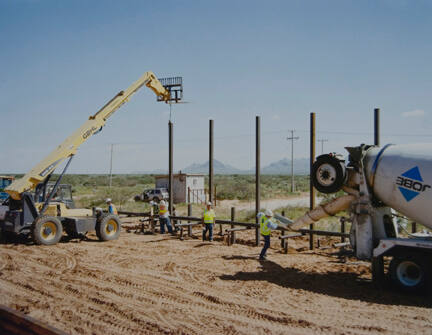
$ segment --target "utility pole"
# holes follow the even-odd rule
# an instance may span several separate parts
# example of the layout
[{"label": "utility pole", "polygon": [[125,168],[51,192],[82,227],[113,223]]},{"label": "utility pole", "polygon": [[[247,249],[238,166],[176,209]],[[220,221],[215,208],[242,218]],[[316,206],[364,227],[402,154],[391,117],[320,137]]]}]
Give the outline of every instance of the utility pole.
[{"label": "utility pole", "polygon": [[324,152],[324,142],[328,142],[328,139],[319,139],[316,141],[321,142],[321,154],[325,153]]},{"label": "utility pole", "polygon": [[113,156],[113,150],[114,144],[111,144],[111,148],[110,161],[110,173],[109,184],[109,188],[113,187],[112,186],[112,172]]},{"label": "utility pole", "polygon": [[295,188],[294,183],[294,140],[298,140],[299,139],[298,135],[297,137],[294,137],[294,130],[291,130],[291,137],[286,137],[288,138],[286,139],[291,141],[291,192],[294,192]]}]

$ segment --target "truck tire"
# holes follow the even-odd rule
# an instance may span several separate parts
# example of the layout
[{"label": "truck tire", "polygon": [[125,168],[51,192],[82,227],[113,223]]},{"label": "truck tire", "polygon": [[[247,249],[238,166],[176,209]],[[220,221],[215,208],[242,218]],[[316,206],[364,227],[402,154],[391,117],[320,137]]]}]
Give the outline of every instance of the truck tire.
[{"label": "truck tire", "polygon": [[135,199],[133,200],[137,202],[142,201],[142,200],[140,195],[136,195],[134,198]]},{"label": "truck tire", "polygon": [[394,256],[390,264],[389,273],[390,271],[390,278],[396,287],[406,292],[420,292],[421,290],[430,289],[426,286],[430,284],[431,276],[431,269],[425,257],[417,254],[410,254],[402,256],[403,255]]},{"label": "truck tire", "polygon": [[5,233],[0,227],[0,244],[6,244],[7,242],[7,238]]},{"label": "truck tire", "polygon": [[59,219],[55,217],[49,216],[43,216],[36,219],[33,223],[31,228],[31,232],[32,238],[35,243],[39,245],[53,245],[59,242],[62,236],[63,231],[63,227]]},{"label": "truck tire", "polygon": [[114,240],[119,238],[121,227],[121,221],[117,215],[109,214],[103,214],[98,220],[96,224],[96,234],[100,241],[105,241]]}]

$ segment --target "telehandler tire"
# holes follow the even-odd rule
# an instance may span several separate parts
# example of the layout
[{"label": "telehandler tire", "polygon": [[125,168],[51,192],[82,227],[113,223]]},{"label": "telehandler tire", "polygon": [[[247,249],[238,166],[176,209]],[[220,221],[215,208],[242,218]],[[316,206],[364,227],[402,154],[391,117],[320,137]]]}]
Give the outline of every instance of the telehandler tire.
[{"label": "telehandler tire", "polygon": [[63,228],[62,224],[58,218],[50,216],[42,216],[34,221],[31,228],[31,232],[32,238],[35,243],[39,245],[53,245],[59,242],[62,236],[63,232]]},{"label": "telehandler tire", "polygon": [[114,240],[119,238],[121,227],[121,221],[117,215],[109,214],[103,214],[98,220],[96,224],[96,234],[100,241],[105,241]]}]

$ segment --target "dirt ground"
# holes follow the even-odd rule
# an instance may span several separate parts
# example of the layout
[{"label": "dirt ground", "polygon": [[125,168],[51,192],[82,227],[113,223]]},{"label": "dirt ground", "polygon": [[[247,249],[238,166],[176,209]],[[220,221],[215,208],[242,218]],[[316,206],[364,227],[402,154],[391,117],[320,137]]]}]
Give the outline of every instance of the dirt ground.
[{"label": "dirt ground", "polygon": [[[369,264],[338,256],[334,249],[307,251],[308,240],[290,241],[290,255],[282,254],[275,237],[266,262],[256,260],[260,249],[244,243],[228,246],[221,241],[202,242],[199,238],[182,240],[166,235],[141,235],[123,231],[119,240],[101,243],[91,234],[88,240],[73,240],[49,247],[45,247],[15,243],[0,246],[0,303],[28,314],[68,333],[75,334],[317,334],[432,334],[432,302],[425,297],[404,295],[390,290],[379,290],[371,286]],[[252,232],[247,232],[238,237],[244,241],[252,238]]]}]

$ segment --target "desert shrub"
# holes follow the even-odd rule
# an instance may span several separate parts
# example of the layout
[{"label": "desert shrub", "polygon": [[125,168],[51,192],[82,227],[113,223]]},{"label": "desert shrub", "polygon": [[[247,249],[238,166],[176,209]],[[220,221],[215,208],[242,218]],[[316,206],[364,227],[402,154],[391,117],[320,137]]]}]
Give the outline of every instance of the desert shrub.
[{"label": "desert shrub", "polygon": [[[255,175],[217,175],[215,177],[214,184],[216,185],[217,199],[223,200],[228,199],[250,200],[255,198]],[[261,175],[261,197],[264,199],[287,196],[291,194],[291,180],[289,176],[283,175]],[[296,193],[309,191],[309,176],[295,176]],[[206,178],[206,183],[208,186],[208,178]]]}]

